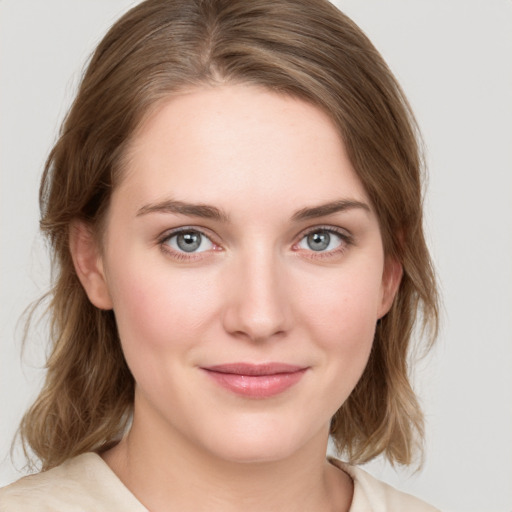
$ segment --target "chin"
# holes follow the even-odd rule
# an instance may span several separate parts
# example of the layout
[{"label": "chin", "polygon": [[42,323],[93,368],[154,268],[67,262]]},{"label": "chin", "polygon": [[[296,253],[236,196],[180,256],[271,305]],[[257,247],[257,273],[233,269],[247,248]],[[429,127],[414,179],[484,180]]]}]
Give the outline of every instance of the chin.
[{"label": "chin", "polygon": [[[262,463],[275,462],[287,459],[301,451],[312,441],[315,436],[308,435],[308,432],[295,432],[289,426],[285,427],[274,422],[253,423],[244,426],[240,425],[235,429],[226,429],[222,434],[216,437],[212,431],[205,448],[215,457],[234,463]],[[327,430],[325,430],[325,443],[327,443]]]},{"label": "chin", "polygon": [[267,443],[261,440],[257,443],[243,442],[242,443],[234,441],[230,446],[223,447],[215,446],[213,455],[228,462],[243,464],[276,462],[291,457],[296,451],[290,446],[283,446],[282,442]]}]

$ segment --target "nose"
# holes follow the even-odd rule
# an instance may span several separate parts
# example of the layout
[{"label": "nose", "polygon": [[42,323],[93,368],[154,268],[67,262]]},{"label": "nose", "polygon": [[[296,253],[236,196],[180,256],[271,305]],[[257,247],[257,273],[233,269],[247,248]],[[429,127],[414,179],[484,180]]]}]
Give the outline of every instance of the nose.
[{"label": "nose", "polygon": [[292,321],[290,298],[287,293],[286,274],[277,257],[267,252],[260,251],[237,259],[230,269],[229,276],[225,284],[226,292],[226,299],[223,317],[224,329],[233,336],[255,342],[260,342],[284,336],[291,329]]}]

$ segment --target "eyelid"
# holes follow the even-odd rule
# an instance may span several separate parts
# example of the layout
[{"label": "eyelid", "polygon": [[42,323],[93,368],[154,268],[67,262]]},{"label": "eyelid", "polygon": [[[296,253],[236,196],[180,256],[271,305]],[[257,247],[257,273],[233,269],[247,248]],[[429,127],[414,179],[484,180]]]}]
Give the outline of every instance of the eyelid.
[{"label": "eyelid", "polygon": [[223,249],[215,239],[216,237],[212,235],[210,231],[206,228],[194,225],[187,225],[185,226],[181,226],[167,230],[157,237],[157,243],[163,252],[176,259],[184,259],[191,260],[204,257],[205,253],[211,252],[211,250],[196,252],[192,252],[188,253],[184,251],[178,251],[174,249],[167,243],[171,238],[180,234],[181,233],[196,232],[208,239],[213,245],[215,251]]},{"label": "eyelid", "polygon": [[347,229],[336,226],[326,224],[326,225],[320,224],[322,225],[316,225],[306,228],[299,236],[301,238],[313,232],[319,231],[323,231],[335,233],[348,238],[353,237]]},{"label": "eyelid", "polygon": [[329,233],[333,233],[348,241],[353,241],[353,235],[346,229],[337,226],[327,225],[315,225],[303,231],[296,239],[301,240],[306,236],[312,233],[319,231],[324,231]]},{"label": "eyelid", "polygon": [[[307,228],[300,233],[293,244],[292,249],[297,252],[305,252],[310,253],[312,257],[320,258],[335,255],[345,251],[347,247],[354,244],[354,237],[347,229],[331,225],[316,225]],[[210,251],[194,252],[189,253],[176,251],[166,244],[170,238],[184,232],[194,231],[199,233],[210,241],[215,246],[214,251],[223,250],[222,246],[216,239],[217,237],[207,228],[195,225],[186,225],[170,229],[163,232],[157,239],[157,243],[161,248],[162,251],[178,259],[189,259],[200,258]],[[318,231],[323,231],[334,234],[340,237],[343,242],[340,247],[329,251],[318,251],[308,250],[297,248],[297,245],[308,235]]]},{"label": "eyelid", "polygon": [[[354,244],[354,236],[347,230],[338,226],[326,225],[316,225],[308,228],[300,233],[292,248],[297,251],[308,253],[313,257],[317,258],[328,257],[339,254],[345,251],[347,247]],[[307,236],[318,231],[322,231],[334,234],[340,237],[343,242],[339,247],[329,251],[316,251],[299,248],[297,248],[298,244]]]},{"label": "eyelid", "polygon": [[182,233],[191,232],[191,231],[199,233],[207,238],[212,241],[215,245],[219,245],[214,239],[215,235],[207,228],[201,226],[193,225],[185,225],[174,228],[171,228],[166,230],[160,234],[157,238],[158,242],[163,242],[176,235]]}]

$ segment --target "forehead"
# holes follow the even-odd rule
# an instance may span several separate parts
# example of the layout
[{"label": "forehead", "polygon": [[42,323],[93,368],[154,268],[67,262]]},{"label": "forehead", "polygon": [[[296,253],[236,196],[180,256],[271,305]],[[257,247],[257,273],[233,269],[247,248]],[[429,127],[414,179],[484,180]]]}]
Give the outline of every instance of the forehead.
[{"label": "forehead", "polygon": [[134,203],[157,200],[170,194],[182,200],[217,204],[228,200],[233,207],[237,199],[242,205],[249,197],[253,203],[258,199],[264,204],[275,201],[294,209],[304,204],[324,202],[346,196],[359,200],[367,200],[364,189],[349,160],[342,140],[333,122],[323,111],[307,102],[250,85],[224,85],[191,90],[172,97],[159,105],[140,126],[130,144],[122,181],[115,194],[131,194]]}]

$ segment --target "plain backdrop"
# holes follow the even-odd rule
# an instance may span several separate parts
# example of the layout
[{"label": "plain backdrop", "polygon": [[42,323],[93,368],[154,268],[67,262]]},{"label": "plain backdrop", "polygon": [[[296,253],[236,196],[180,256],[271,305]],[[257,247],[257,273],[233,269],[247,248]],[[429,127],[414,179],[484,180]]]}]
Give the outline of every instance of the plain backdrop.
[{"label": "plain backdrop", "polygon": [[[417,115],[425,139],[430,176],[426,199],[427,232],[438,272],[443,299],[443,323],[436,351],[419,365],[415,379],[427,418],[426,462],[422,472],[414,475],[379,462],[367,466],[375,475],[446,510],[454,512],[512,512],[512,1],[502,0],[338,0],[336,4],[356,21],[379,49],[402,84]],[[9,457],[9,446],[23,412],[35,396],[41,383],[46,335],[44,323],[31,334],[22,362],[21,353],[22,324],[18,321],[25,307],[47,290],[49,270],[48,255],[38,233],[37,187],[43,164],[74,93],[87,57],[110,25],[135,1],[127,0],[0,0],[0,469],[0,486],[20,477]]]}]

